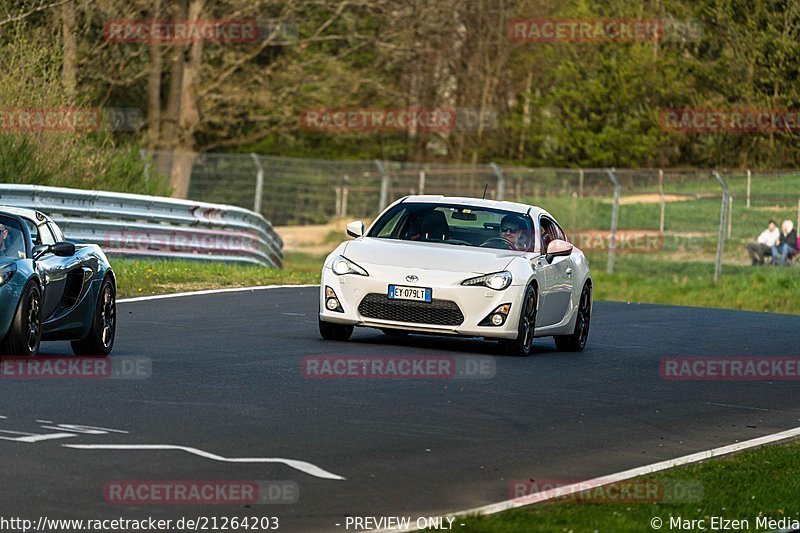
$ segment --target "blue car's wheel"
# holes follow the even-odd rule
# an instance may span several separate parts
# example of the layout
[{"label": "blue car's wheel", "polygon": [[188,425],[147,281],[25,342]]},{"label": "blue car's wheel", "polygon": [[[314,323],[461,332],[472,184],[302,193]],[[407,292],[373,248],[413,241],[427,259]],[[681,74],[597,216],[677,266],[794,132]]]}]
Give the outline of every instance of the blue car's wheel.
[{"label": "blue car's wheel", "polygon": [[112,278],[106,277],[101,286],[90,330],[87,336],[82,339],[70,342],[74,355],[85,356],[97,356],[104,357],[109,355],[113,348],[116,326],[116,289]]},{"label": "blue car's wheel", "polygon": [[23,356],[35,356],[39,350],[41,335],[41,292],[37,284],[33,281],[29,281],[23,290],[22,295],[9,331],[3,341],[0,352],[4,355]]}]

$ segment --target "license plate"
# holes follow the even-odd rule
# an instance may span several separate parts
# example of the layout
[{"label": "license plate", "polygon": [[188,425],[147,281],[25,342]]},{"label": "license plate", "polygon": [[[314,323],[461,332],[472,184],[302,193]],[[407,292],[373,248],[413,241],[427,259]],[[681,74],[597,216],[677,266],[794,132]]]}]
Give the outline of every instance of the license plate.
[{"label": "license plate", "polygon": [[388,298],[398,300],[407,300],[420,301],[430,303],[432,299],[432,289],[430,288],[409,287],[407,286],[389,285],[388,292]]}]

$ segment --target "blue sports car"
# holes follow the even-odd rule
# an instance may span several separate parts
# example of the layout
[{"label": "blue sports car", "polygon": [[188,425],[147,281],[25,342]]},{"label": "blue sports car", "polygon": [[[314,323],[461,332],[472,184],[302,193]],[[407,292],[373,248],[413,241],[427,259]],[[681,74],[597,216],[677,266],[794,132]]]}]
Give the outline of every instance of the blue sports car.
[{"label": "blue sports car", "polygon": [[38,211],[0,206],[0,340],[0,355],[31,356],[38,354],[41,340],[69,340],[75,355],[107,356],[113,348],[116,324],[116,280],[106,256],[98,246],[67,241],[58,226],[49,218]]}]

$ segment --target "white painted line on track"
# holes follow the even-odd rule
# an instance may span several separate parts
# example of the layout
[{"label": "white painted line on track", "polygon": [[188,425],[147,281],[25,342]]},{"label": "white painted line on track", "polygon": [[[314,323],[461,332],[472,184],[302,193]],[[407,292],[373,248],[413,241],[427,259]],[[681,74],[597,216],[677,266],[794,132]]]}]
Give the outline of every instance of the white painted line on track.
[{"label": "white painted line on track", "polygon": [[64,439],[65,438],[77,437],[78,435],[71,433],[56,433],[40,435],[31,433],[8,430],[0,430],[0,433],[15,435],[25,435],[22,437],[6,437],[0,436],[0,440],[4,440],[22,443],[36,443],[48,440]]},{"label": "white painted line on track", "polygon": [[127,298],[117,300],[117,303],[128,303],[153,300],[175,298],[192,296],[251,291],[256,291],[272,289],[289,288],[300,288],[319,287],[319,285],[312,285],[307,284],[303,285],[273,285],[261,286],[241,287],[218,289],[213,289],[176,293],[170,293],[166,294]]},{"label": "white painted line on track", "polygon": [[[472,515],[489,515],[554,499],[561,496],[576,494],[588,486],[594,488],[665,470],[679,466],[690,464],[752,448],[785,440],[800,437],[800,427],[781,432],[680,457],[651,464],[573,484],[552,489],[471,509],[443,514],[449,517],[466,517]],[[394,533],[418,531],[418,527],[406,529],[395,529],[373,530],[372,533]]]},{"label": "white painted line on track", "polygon": [[149,444],[136,445],[118,444],[98,445],[94,444],[76,445],[65,445],[63,447],[78,449],[103,450],[179,450],[205,458],[222,462],[237,463],[280,463],[315,477],[326,479],[345,480],[346,478],[327,471],[311,463],[292,459],[274,458],[227,458],[198,449],[184,446],[157,444],[153,445]]}]

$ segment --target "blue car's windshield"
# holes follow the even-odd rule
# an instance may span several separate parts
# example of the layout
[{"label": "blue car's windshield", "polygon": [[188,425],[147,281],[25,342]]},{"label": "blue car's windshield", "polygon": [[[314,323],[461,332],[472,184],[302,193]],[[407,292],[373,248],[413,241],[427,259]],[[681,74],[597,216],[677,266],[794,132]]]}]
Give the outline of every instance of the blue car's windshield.
[{"label": "blue car's windshield", "polygon": [[2,215],[0,215],[0,262],[5,258],[12,258],[17,259],[26,257],[25,248],[24,233],[16,220]]},{"label": "blue car's windshield", "polygon": [[534,245],[529,217],[519,213],[473,206],[404,202],[386,212],[371,229],[367,236],[377,238],[440,243],[457,245],[524,251],[530,251]]}]

